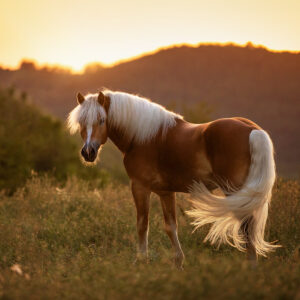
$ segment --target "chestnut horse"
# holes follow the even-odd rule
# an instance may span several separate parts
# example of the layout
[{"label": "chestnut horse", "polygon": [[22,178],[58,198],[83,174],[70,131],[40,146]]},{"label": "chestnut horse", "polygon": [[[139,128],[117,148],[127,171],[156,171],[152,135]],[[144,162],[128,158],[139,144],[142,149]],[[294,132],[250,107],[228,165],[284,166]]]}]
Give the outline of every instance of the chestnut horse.
[{"label": "chestnut horse", "polygon": [[[165,229],[175,250],[175,264],[179,267],[183,265],[184,255],[178,238],[175,205],[175,192],[191,193],[193,197],[193,209],[187,213],[194,219],[193,225],[197,228],[206,224],[213,224],[205,240],[209,240],[213,244],[227,243],[242,251],[247,251],[250,259],[256,260],[257,255],[264,255],[278,246],[264,241],[264,234],[271,194],[275,178],[275,168],[272,143],[268,134],[252,121],[242,118],[225,118],[202,124],[192,124],[187,122],[180,116],[149,100],[130,94],[106,90],[95,94],[89,94],[84,97],[79,92],[77,98],[78,104],[69,115],[68,122],[71,133],[79,131],[84,142],[81,154],[86,162],[95,162],[100,148],[109,137],[124,155],[124,164],[131,181],[131,188],[137,212],[138,258],[147,258],[149,197],[152,191],[160,197],[165,223]],[[224,193],[216,195],[213,190],[220,187]]]}]

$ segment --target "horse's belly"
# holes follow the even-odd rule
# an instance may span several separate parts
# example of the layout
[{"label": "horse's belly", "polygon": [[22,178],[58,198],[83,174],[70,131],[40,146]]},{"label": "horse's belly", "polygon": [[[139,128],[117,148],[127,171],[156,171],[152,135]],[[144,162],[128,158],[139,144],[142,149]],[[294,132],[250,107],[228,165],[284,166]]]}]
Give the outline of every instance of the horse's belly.
[{"label": "horse's belly", "polygon": [[173,167],[167,168],[158,168],[156,162],[149,160],[142,163],[130,164],[128,162],[124,165],[131,180],[136,180],[143,184],[146,187],[153,191],[168,191],[187,192],[190,185],[198,178],[197,174],[192,174],[191,169],[190,171],[184,170],[179,170]]},{"label": "horse's belly", "polygon": [[212,179],[212,173],[208,171],[206,172],[202,169],[198,169],[192,168],[194,169],[183,170],[179,173],[175,172],[171,172],[167,174],[163,177],[163,182],[164,186],[162,188],[176,192],[189,192],[189,189],[195,181],[198,182],[200,181],[208,185],[209,185],[209,183]]}]

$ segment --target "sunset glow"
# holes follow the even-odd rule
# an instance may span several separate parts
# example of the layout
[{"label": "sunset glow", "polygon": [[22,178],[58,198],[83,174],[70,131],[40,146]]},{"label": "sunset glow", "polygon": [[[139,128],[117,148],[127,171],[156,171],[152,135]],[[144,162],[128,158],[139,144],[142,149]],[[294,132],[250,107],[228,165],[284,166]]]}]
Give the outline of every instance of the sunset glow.
[{"label": "sunset glow", "polygon": [[0,1],[0,64],[9,67],[16,67],[23,58],[34,59],[40,64],[58,64],[69,66],[78,71],[87,63],[96,61],[108,64],[154,50],[163,46],[182,43],[197,44],[203,42],[223,43],[230,42],[244,44],[249,41],[276,50],[300,50],[300,1],[296,0],[279,1],[275,0],[260,1],[256,0],[250,1],[231,0],[225,1],[211,1],[189,0],[185,1],[157,0],[148,1],[134,0],[123,1],[119,0],[103,1],[93,0],[89,1],[71,0],[54,1],[46,0],[25,0]]}]

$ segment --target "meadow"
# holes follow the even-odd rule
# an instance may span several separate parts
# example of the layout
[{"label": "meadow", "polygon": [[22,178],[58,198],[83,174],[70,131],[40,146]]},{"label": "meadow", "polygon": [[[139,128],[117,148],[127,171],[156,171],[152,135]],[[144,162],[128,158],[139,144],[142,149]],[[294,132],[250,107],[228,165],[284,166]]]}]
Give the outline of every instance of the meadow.
[{"label": "meadow", "polygon": [[186,257],[184,271],[179,271],[173,266],[170,242],[163,230],[163,219],[159,201],[154,195],[151,200],[151,211],[149,241],[150,255],[150,264],[135,263],[136,245],[135,210],[129,187],[119,183],[112,184],[102,188],[90,188],[85,181],[74,178],[68,179],[64,185],[46,176],[33,176],[23,187],[18,189],[12,196],[1,194],[0,205],[0,299],[173,299],[197,299],[201,298],[220,299],[300,299],[300,181],[278,179],[275,186],[266,235],[268,240],[277,240],[283,246],[266,259],[261,257],[258,265],[255,269],[246,261],[245,254],[223,245],[219,250],[202,242],[208,228],[204,228],[192,234],[193,229],[184,211],[189,208],[188,195],[179,194],[177,203],[179,235]]},{"label": "meadow", "polygon": [[[70,137],[63,122],[42,112],[32,104],[26,95],[13,89],[0,90],[0,294],[0,299],[181,299],[209,298],[214,299],[300,299],[300,181],[277,178],[266,233],[266,240],[277,241],[283,246],[267,258],[260,258],[258,266],[254,269],[246,259],[246,255],[228,246],[221,246],[219,250],[203,242],[208,228],[202,228],[195,233],[185,212],[190,207],[188,195],[178,194],[177,204],[179,235],[186,258],[184,271],[174,268],[172,248],[163,228],[163,218],[159,200],[153,195],[151,202],[149,245],[150,264],[135,263],[136,249],[136,214],[127,176],[122,165],[122,156],[111,143],[106,144],[101,154],[100,164],[95,167],[86,167],[80,161],[78,152],[81,144],[78,137]],[[181,107],[186,117],[197,123],[208,117],[208,110],[202,105],[195,107]]]}]

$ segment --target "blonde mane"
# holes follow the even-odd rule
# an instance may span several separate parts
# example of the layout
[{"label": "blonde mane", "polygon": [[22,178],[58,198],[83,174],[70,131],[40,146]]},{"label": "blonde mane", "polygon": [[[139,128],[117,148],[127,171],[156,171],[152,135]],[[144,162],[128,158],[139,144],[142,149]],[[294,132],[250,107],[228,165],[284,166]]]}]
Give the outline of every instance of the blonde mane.
[{"label": "blonde mane", "polygon": [[102,92],[110,98],[110,105],[107,117],[104,110],[97,101],[98,94],[94,94],[85,96],[85,100],[82,104],[77,106],[70,114],[68,120],[69,127],[71,132],[75,132],[79,129],[79,124],[87,124],[91,125],[96,122],[97,118],[107,118],[109,126],[115,127],[123,131],[129,139],[132,139],[139,143],[142,143],[148,141],[156,135],[161,128],[163,136],[167,133],[168,129],[176,125],[176,119],[182,119],[182,116],[169,111],[162,106],[142,97],[121,92],[115,92],[106,90]]}]

